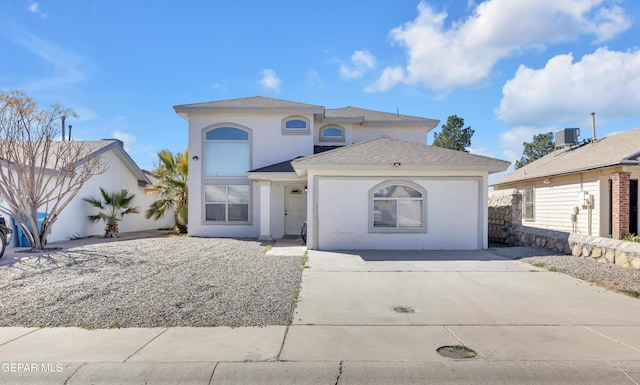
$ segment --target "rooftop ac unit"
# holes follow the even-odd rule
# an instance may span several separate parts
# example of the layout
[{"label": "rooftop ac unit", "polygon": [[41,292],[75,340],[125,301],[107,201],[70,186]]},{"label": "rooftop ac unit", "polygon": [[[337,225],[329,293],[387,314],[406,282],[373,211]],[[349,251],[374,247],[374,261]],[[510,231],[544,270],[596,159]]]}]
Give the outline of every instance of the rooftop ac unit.
[{"label": "rooftop ac unit", "polygon": [[580,128],[567,128],[560,130],[556,131],[556,147],[564,147],[579,144],[578,138],[580,134]]}]

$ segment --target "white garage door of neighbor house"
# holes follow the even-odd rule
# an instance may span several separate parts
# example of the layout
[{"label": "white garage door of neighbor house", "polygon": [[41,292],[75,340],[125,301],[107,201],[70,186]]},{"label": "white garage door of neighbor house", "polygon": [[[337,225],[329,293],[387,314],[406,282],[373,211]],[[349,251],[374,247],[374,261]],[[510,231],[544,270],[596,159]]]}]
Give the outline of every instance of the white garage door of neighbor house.
[{"label": "white garage door of neighbor house", "polygon": [[285,235],[300,235],[301,229],[306,220],[307,208],[307,195],[304,190],[304,186],[286,186],[285,203]]}]

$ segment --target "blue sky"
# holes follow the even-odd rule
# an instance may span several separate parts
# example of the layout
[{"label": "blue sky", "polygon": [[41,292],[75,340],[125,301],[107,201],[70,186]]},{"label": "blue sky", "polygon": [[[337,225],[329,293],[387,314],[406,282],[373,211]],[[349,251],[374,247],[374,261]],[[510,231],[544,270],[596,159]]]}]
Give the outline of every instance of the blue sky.
[{"label": "blue sky", "polygon": [[456,114],[475,130],[470,151],[475,153],[512,161],[520,158],[523,141],[530,141],[533,135],[566,127],[581,127],[581,139],[591,137],[591,112],[596,112],[599,137],[640,126],[640,0],[417,0],[229,1],[204,1],[186,0],[182,2],[57,0],[4,0],[0,5],[0,89],[22,89],[43,106],[57,102],[74,109],[81,117],[70,121],[75,139],[119,138],[140,167],[152,169],[158,150],[184,151],[187,144],[187,123],[173,111],[172,105],[260,95],[336,108],[352,106],[439,119],[437,133],[450,115]]}]

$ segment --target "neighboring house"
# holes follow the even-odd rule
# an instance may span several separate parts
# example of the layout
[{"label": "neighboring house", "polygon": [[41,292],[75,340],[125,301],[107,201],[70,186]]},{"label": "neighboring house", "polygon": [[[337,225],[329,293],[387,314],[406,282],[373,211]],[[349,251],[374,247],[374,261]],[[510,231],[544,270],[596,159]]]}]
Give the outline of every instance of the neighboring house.
[{"label": "neighboring house", "polygon": [[[495,190],[516,189],[523,194],[523,224],[532,227],[619,239],[628,233],[638,234],[638,181],[640,177],[640,128],[594,140],[581,142],[577,140],[491,183]],[[557,132],[564,137],[564,130]]]},{"label": "neighboring house", "polygon": [[189,121],[189,234],[193,236],[258,238],[264,240],[300,235],[303,224],[307,225],[307,244],[310,249],[481,249],[487,247],[487,203],[489,174],[506,170],[509,162],[426,145],[427,133],[439,124],[437,120],[350,107],[336,109],[263,97],[245,98],[174,106],[175,111]]},{"label": "neighboring house", "polygon": [[87,141],[86,143],[91,149],[91,157],[101,156],[103,161],[109,166],[105,173],[93,176],[83,186],[76,196],[60,214],[53,226],[48,238],[49,242],[67,240],[73,237],[84,237],[94,235],[104,235],[104,222],[91,223],[88,219],[89,215],[95,214],[98,210],[81,199],[88,197],[100,197],[99,187],[103,187],[109,191],[125,189],[136,195],[131,205],[139,207],[140,213],[127,215],[120,224],[120,232],[128,232],[172,227],[174,223],[173,214],[168,214],[159,221],[145,219],[144,213],[150,204],[159,197],[152,195],[147,195],[143,187],[150,183],[150,178],[137,165],[124,149],[122,141],[116,140]]}]

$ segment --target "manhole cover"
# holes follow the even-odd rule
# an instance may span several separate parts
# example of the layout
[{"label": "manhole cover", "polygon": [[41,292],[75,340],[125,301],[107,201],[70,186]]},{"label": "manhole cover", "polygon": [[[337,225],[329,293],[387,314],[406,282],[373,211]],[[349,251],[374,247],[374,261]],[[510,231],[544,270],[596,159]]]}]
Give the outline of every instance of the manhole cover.
[{"label": "manhole cover", "polygon": [[477,353],[472,349],[465,346],[459,345],[453,346],[443,346],[438,348],[437,351],[440,355],[447,358],[460,359],[467,359],[476,357]]},{"label": "manhole cover", "polygon": [[397,306],[393,308],[393,310],[399,313],[415,313],[415,311],[412,307],[406,306]]}]

